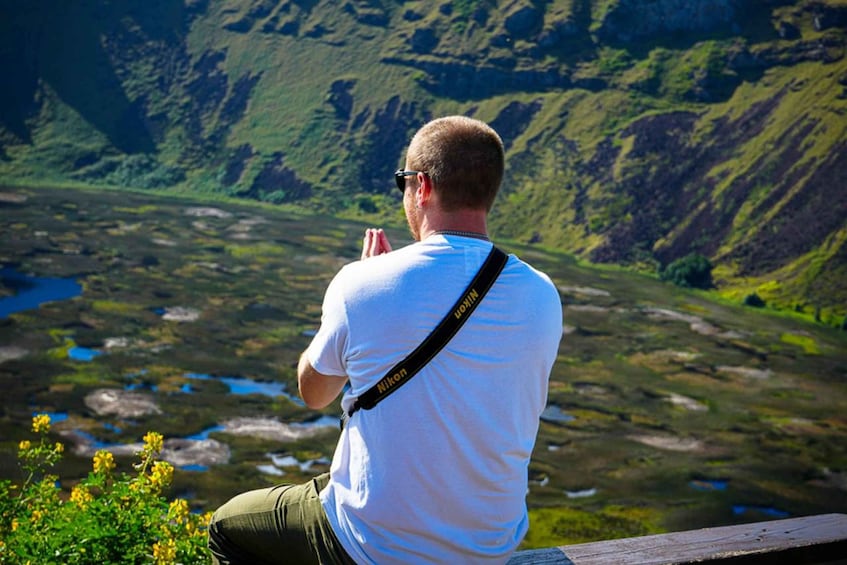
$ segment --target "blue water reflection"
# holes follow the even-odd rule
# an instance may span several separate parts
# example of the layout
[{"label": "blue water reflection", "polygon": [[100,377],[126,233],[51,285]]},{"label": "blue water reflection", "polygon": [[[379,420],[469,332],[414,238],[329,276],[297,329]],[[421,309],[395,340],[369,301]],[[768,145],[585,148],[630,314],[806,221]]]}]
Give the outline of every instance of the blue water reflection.
[{"label": "blue water reflection", "polygon": [[150,383],[143,382],[141,383],[130,383],[125,386],[125,390],[129,391],[142,390],[148,390],[152,392],[158,392],[158,386],[154,384]]},{"label": "blue water reflection", "polygon": [[187,437],[184,439],[199,441],[209,439],[209,435],[214,432],[219,432],[225,430],[225,426],[220,425],[216,425],[209,428],[205,429],[198,433]]},{"label": "blue water reflection", "polygon": [[558,423],[567,423],[574,420],[575,417],[563,411],[561,407],[557,405],[548,405],[543,411],[539,419],[549,422]]},{"label": "blue water reflection", "polygon": [[729,484],[728,480],[721,479],[713,480],[697,479],[699,480],[693,480],[688,484],[696,490],[705,491],[723,491],[727,490]]},{"label": "blue water reflection", "polygon": [[69,348],[68,353],[68,357],[73,360],[79,361],[90,362],[97,356],[102,355],[102,351],[77,346]]},{"label": "blue water reflection", "polygon": [[773,507],[759,506],[734,505],[732,510],[734,515],[741,515],[751,513],[757,513],[765,515],[772,518],[787,518],[791,515],[787,512]]},{"label": "blue water reflection", "polygon": [[[271,397],[283,396],[299,405],[304,405],[301,399],[288,393],[285,383],[271,382],[263,382],[241,377],[215,377],[207,374],[193,373],[187,373],[186,377],[198,380],[214,380],[222,382],[228,386],[230,394],[241,395],[258,394]],[[183,392],[193,392],[189,384],[187,389],[183,387]]]},{"label": "blue water reflection", "polygon": [[182,470],[185,471],[204,472],[209,470],[209,466],[205,465],[195,464],[189,464],[178,467]]},{"label": "blue water reflection", "polygon": [[82,286],[72,278],[33,277],[25,275],[12,268],[7,267],[0,269],[0,277],[4,286],[15,289],[16,295],[0,298],[0,319],[5,318],[14,313],[38,308],[42,304],[53,301],[69,299],[80,295],[82,291]]}]

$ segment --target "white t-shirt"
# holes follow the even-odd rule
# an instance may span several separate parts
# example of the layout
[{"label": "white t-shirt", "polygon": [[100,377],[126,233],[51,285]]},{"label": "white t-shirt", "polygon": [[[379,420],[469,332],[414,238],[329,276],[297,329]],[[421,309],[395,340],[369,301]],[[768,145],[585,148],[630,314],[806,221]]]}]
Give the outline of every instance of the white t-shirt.
[{"label": "white t-shirt", "polygon": [[[558,291],[547,276],[512,256],[490,291],[453,339],[414,377],[371,410],[358,410],[347,424],[339,440],[331,466],[331,480],[320,495],[329,521],[342,546],[358,563],[440,563],[505,562],[529,529],[526,506],[527,470],[547,392],[548,379],[562,335],[562,309]],[[490,242],[464,237],[434,235],[399,250],[345,266],[329,285],[324,300],[321,327],[307,351],[307,359],[319,373],[349,378],[351,386],[341,401],[344,409],[425,339],[463,292],[491,249]]]}]

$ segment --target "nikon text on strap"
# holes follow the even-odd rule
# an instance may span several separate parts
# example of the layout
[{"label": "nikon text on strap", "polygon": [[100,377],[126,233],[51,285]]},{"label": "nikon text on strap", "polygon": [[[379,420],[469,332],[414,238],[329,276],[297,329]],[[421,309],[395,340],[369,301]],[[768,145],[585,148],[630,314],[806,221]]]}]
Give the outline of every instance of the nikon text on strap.
[{"label": "nikon text on strap", "polygon": [[361,408],[369,410],[408,381],[436,355],[458,331],[481,301],[503,269],[508,259],[507,255],[496,247],[492,247],[491,251],[480,269],[465,291],[448,313],[422,343],[403,360],[393,367],[383,378],[357,398],[349,410],[342,417],[342,428],[344,419],[350,417]]}]

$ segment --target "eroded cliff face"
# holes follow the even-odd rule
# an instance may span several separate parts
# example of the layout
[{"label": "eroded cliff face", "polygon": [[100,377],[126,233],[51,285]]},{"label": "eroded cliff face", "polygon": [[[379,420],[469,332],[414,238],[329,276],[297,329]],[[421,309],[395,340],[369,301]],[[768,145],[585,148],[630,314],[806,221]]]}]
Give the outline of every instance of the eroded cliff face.
[{"label": "eroded cliff face", "polygon": [[680,34],[691,33],[700,34],[718,31],[736,33],[741,30],[737,20],[741,11],[739,5],[743,3],[739,0],[616,0],[601,19],[597,32],[600,37],[607,41],[628,43],[639,40],[669,34]]}]

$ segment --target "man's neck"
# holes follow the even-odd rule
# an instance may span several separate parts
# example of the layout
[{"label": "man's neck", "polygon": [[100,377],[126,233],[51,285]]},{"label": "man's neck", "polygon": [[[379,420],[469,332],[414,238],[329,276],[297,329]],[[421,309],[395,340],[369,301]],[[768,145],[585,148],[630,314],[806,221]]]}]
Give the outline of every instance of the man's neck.
[{"label": "man's neck", "polygon": [[439,232],[462,232],[487,236],[487,212],[483,210],[461,210],[452,212],[426,213],[422,219],[420,229],[420,239],[423,240],[432,235]]}]

